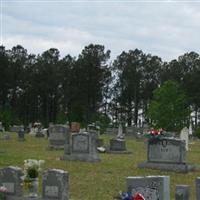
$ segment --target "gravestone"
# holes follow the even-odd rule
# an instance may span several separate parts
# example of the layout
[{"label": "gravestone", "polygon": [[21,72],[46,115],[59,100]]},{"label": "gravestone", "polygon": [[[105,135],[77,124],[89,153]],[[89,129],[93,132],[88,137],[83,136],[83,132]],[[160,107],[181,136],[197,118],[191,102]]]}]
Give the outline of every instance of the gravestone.
[{"label": "gravestone", "polygon": [[0,132],[4,132],[4,128],[2,124],[2,122],[0,122]]},{"label": "gravestone", "polygon": [[14,132],[18,133],[21,129],[24,129],[24,126],[22,125],[16,126],[18,125],[12,125],[14,126],[10,127],[10,132]]},{"label": "gravestone", "polygon": [[121,123],[120,122],[118,129],[117,138],[120,139],[124,139],[123,128]]},{"label": "gravestone", "polygon": [[111,139],[110,142],[110,152],[114,152],[112,153],[117,152],[123,152],[124,151],[125,153],[126,149],[126,144],[125,140],[117,139]]},{"label": "gravestone", "polygon": [[190,122],[189,129],[189,135],[191,138],[193,134],[192,125]]},{"label": "gravestone", "polygon": [[200,177],[197,177],[196,180],[196,200],[200,200]]},{"label": "gravestone", "polygon": [[69,143],[69,127],[65,125],[61,125],[57,124],[59,125],[51,125],[49,128],[49,146],[50,148],[59,149],[63,149],[65,144],[65,143]]},{"label": "gravestone", "polygon": [[186,155],[185,142],[179,139],[165,138],[162,138],[158,139],[154,139],[148,140],[147,153],[147,162],[141,163],[137,166],[140,168],[147,168],[164,170],[173,171],[185,172],[194,171],[196,168],[196,166],[191,164],[187,164],[186,161]]},{"label": "gravestone", "polygon": [[20,200],[22,199],[23,192],[22,187],[22,180],[21,178],[23,174],[22,171],[22,169],[17,167],[9,166],[9,167],[1,169],[0,172],[0,185],[1,185],[7,188],[8,191],[6,197],[7,195],[6,199],[9,200],[11,199]]},{"label": "gravestone", "polygon": [[3,137],[4,140],[10,140],[11,138],[9,134],[7,133],[5,133]]},{"label": "gravestone", "polygon": [[170,177],[168,176],[148,176],[144,177],[127,177],[127,188],[128,192],[132,192],[133,196],[134,195],[137,193],[139,193],[143,195],[145,199],[146,200],[170,200],[170,186],[169,188],[170,182]]},{"label": "gravestone", "polygon": [[147,134],[150,129],[150,126],[146,123],[144,123],[142,128],[143,132],[143,134]]},{"label": "gravestone", "polygon": [[45,136],[43,133],[43,129],[42,128],[38,128],[35,134],[35,137],[40,138]]},{"label": "gravestone", "polygon": [[21,128],[18,133],[18,141],[25,141],[25,135],[24,137],[25,133],[24,128],[21,127]]},{"label": "gravestone", "polygon": [[64,156],[60,159],[65,160],[76,160],[92,162],[96,162],[100,161],[100,158],[97,152],[96,143],[96,138],[94,134],[91,134],[87,132],[83,132],[85,133],[74,133],[71,135],[70,144],[69,146],[67,143],[67,148],[65,148],[64,152]]},{"label": "gravestone", "polygon": [[73,132],[78,133],[80,130],[80,123],[76,122],[71,122],[71,132]]},{"label": "gravestone", "polygon": [[176,185],[175,200],[189,200],[190,198],[189,199],[190,195],[190,186],[186,185]]},{"label": "gravestone", "polygon": [[116,138],[110,139],[110,150],[109,148],[108,153],[130,153],[126,151],[126,143],[123,132],[122,126],[123,125],[119,124],[118,133]]},{"label": "gravestone", "polygon": [[42,196],[43,200],[68,200],[69,198],[69,193],[68,195],[69,187],[69,176],[68,172],[62,170],[56,169],[48,169],[43,173],[42,180]]},{"label": "gravestone", "polygon": [[180,139],[184,141],[185,141],[185,145],[187,152],[189,148],[188,149],[189,137],[189,129],[186,127],[184,127],[181,131],[180,135]]}]

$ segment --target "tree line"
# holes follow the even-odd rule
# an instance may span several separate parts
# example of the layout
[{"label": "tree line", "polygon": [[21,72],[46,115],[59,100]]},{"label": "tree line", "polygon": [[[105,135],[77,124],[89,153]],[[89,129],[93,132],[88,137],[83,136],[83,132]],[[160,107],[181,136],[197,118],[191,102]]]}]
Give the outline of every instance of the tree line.
[{"label": "tree line", "polygon": [[167,80],[175,81],[181,88],[187,97],[187,105],[194,114],[194,127],[198,127],[200,103],[200,55],[195,52],[186,53],[169,62],[164,62],[160,57],[145,53],[139,49],[124,51],[111,62],[110,55],[111,51],[106,49],[103,45],[95,44],[90,44],[84,48],[80,54],[76,57],[69,55],[61,57],[58,49],[52,48],[39,55],[29,54],[26,49],[19,45],[15,46],[11,49],[7,49],[3,46],[0,46],[0,120],[7,126],[13,124],[26,124],[36,121],[40,121],[47,126],[49,122],[60,123],[76,121],[80,122],[83,126],[96,121],[106,124],[120,120],[125,122],[129,125],[138,125],[141,116],[148,122],[152,121],[148,114],[149,105],[153,97],[153,91],[162,86]]}]

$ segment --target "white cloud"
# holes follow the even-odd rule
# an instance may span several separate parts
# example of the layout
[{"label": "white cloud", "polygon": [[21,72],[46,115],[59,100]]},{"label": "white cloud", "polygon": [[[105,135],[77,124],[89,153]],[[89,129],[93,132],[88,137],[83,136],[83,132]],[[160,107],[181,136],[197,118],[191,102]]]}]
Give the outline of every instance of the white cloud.
[{"label": "white cloud", "polygon": [[158,3],[112,2],[104,2],[73,3],[75,2],[57,3],[53,2],[49,3],[21,3],[17,2],[13,3],[8,3],[4,2],[3,31],[4,44],[6,48],[10,48],[16,44],[20,44],[29,50],[28,52],[40,53],[52,47],[58,48],[62,55],[71,54],[76,57],[85,46],[91,43],[99,43],[105,45],[107,49],[111,49],[112,60],[124,50],[139,48],[145,52],[154,54],[168,60],[173,59],[182,54],[188,51],[198,51],[200,44],[198,32],[200,32],[200,16],[199,9],[200,3],[191,4],[182,2],[178,3],[172,2]]}]

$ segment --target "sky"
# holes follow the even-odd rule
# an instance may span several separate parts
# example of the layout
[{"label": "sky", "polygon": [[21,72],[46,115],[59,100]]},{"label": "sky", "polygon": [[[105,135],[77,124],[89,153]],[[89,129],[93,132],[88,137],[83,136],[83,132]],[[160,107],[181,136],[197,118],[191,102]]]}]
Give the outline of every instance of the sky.
[{"label": "sky", "polygon": [[111,50],[111,60],[113,60],[124,51],[133,50],[137,48],[146,53],[159,56],[165,61],[170,61],[187,52],[194,51],[199,53],[200,41],[200,0],[192,0],[188,1],[182,0],[175,1],[171,0],[164,0],[160,1],[156,0],[102,0],[104,1],[96,0],[33,0],[0,0],[1,4],[1,25],[0,23],[1,42],[7,49],[11,49],[15,45],[19,44],[28,50],[28,53],[39,54],[51,48],[57,48],[60,52],[62,58],[68,54],[74,56],[78,56],[84,47],[92,43],[104,45],[106,50]]}]

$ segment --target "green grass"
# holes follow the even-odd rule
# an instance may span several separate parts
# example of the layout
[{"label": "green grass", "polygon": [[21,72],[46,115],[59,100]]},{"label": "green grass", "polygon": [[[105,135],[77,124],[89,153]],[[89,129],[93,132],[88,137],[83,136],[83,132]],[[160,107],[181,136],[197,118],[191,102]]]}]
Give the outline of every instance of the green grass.
[{"label": "green grass", "polygon": [[[44,168],[56,168],[68,171],[70,176],[69,187],[70,199],[75,200],[112,200],[121,190],[126,191],[126,177],[131,176],[165,175],[170,175],[170,180],[171,200],[173,200],[175,195],[175,185],[180,184],[186,184],[191,186],[191,199],[195,199],[195,178],[200,176],[200,170],[186,174],[171,172],[165,172],[157,170],[138,169],[137,164],[146,160],[146,148],[144,142],[135,140],[131,138],[127,138],[127,147],[129,151],[132,151],[132,154],[121,155],[111,154],[100,154],[102,161],[98,163],[90,163],[75,161],[60,161],[59,157],[63,155],[63,150],[57,150],[53,151],[47,150],[48,140],[44,138],[37,138],[27,135],[26,136],[26,142],[18,142],[15,133],[11,133],[11,140],[0,140],[0,167],[2,168],[10,165],[23,167],[23,161],[26,159],[41,159],[45,160]],[[190,163],[194,163],[200,166],[200,141],[195,141],[190,146],[190,150],[187,155],[187,161]],[[108,136],[103,136],[105,142],[108,144],[110,137]],[[1,153],[4,149],[5,153]]]}]

